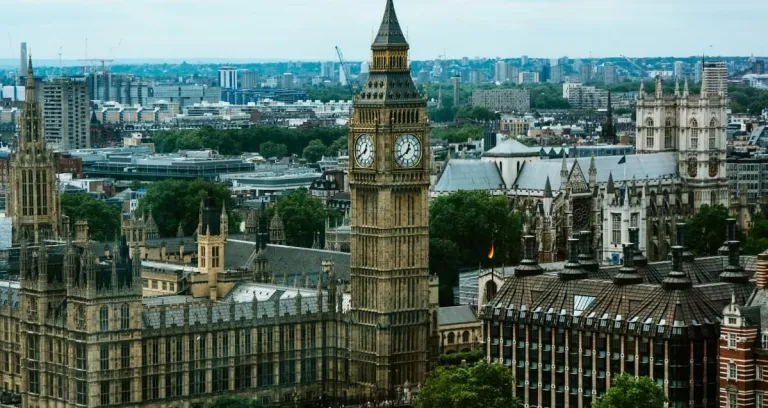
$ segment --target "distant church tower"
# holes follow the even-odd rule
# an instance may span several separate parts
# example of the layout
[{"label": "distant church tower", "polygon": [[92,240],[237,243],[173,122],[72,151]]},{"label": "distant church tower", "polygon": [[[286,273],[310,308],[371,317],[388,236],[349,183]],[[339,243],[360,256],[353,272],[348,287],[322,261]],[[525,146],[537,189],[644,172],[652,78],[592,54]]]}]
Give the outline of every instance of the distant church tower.
[{"label": "distant church tower", "polygon": [[55,239],[60,237],[60,204],[58,192],[55,185],[55,160],[52,152],[47,149],[42,127],[42,117],[36,94],[31,57],[28,64],[25,93],[25,102],[21,122],[21,131],[16,152],[12,156],[10,166],[10,189],[8,195],[7,216],[12,218],[13,243],[17,244],[23,239],[33,243],[38,243],[45,239]]},{"label": "distant church tower", "polygon": [[647,95],[641,85],[637,106],[637,119],[636,148],[638,153],[677,152],[679,177],[685,182],[689,196],[688,202],[697,210],[704,204],[729,206],[728,179],[726,174],[727,108],[728,102],[724,86],[716,93],[693,95],[689,92],[687,80],[681,93],[678,82],[673,95],[664,95],[661,77],[657,78],[653,95]]},{"label": "distant church tower", "polygon": [[383,21],[373,44],[370,75],[360,94],[355,97],[348,144],[354,158],[351,162],[350,185],[352,205],[351,236],[351,320],[352,379],[370,391],[374,386],[380,395],[389,395],[393,388],[408,381],[412,383],[423,382],[426,374],[429,319],[428,231],[428,200],[430,152],[426,99],[419,94],[411,79],[407,42],[399,25],[392,0],[387,0]]}]

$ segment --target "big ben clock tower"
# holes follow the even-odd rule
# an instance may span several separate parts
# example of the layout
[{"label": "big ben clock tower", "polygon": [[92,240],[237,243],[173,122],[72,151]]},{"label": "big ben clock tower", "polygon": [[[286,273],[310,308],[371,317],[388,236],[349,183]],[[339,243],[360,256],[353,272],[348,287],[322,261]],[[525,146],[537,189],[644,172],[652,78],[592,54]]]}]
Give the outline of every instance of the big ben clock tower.
[{"label": "big ben clock tower", "polygon": [[354,100],[354,113],[350,123],[349,148],[351,155],[350,183],[352,206],[351,259],[352,311],[351,358],[353,362],[352,375],[355,381],[367,388],[366,394],[390,395],[394,388],[408,381],[412,383],[423,382],[426,375],[429,326],[428,237],[429,139],[426,99],[420,96],[412,81],[409,60],[409,46],[399,25],[392,0],[388,0],[380,29],[372,46],[372,61],[368,80]]}]

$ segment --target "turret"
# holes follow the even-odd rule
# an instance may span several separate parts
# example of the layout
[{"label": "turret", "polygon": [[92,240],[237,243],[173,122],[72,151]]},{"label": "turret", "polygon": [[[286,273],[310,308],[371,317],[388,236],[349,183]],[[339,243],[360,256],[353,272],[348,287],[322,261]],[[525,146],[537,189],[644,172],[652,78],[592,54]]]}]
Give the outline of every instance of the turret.
[{"label": "turret", "polygon": [[591,157],[590,162],[590,166],[588,171],[589,179],[589,184],[590,188],[594,188],[596,184],[597,177],[596,160],[594,154]]},{"label": "turret", "polygon": [[284,224],[277,209],[275,209],[274,215],[270,221],[269,232],[269,241],[277,245],[285,245],[285,237]]},{"label": "turret", "polygon": [[567,161],[565,152],[563,152],[563,156],[562,161],[561,170],[560,172],[561,182],[560,186],[561,190],[566,188],[568,180],[568,172]]},{"label": "turret", "polygon": [[658,75],[656,79],[655,88],[655,96],[658,100],[659,99],[663,98],[663,86],[662,79],[661,75]]}]

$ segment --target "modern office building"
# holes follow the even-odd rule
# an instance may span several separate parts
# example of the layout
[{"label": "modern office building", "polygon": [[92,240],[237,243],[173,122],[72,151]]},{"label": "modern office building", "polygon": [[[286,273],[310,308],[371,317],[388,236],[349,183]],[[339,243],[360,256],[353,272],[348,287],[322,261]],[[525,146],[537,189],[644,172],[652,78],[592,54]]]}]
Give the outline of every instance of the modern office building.
[{"label": "modern office building", "polygon": [[225,89],[238,89],[239,85],[238,75],[238,71],[236,68],[229,66],[223,66],[219,68],[219,87]]},{"label": "modern office building", "polygon": [[768,155],[764,154],[760,154],[743,156],[732,154],[727,157],[727,164],[726,168],[729,182],[729,192],[732,197],[738,197],[742,192],[746,192],[748,201],[751,204],[764,203],[768,194]]},{"label": "modern office building", "polygon": [[515,112],[524,113],[530,111],[530,91],[521,89],[494,89],[490,90],[474,90],[472,96],[472,105],[486,108],[497,111],[506,112]]},{"label": "modern office building", "polygon": [[82,77],[59,77],[42,82],[40,93],[43,119],[44,123],[43,127],[46,141],[53,148],[63,150],[90,148],[90,102],[87,81]]}]

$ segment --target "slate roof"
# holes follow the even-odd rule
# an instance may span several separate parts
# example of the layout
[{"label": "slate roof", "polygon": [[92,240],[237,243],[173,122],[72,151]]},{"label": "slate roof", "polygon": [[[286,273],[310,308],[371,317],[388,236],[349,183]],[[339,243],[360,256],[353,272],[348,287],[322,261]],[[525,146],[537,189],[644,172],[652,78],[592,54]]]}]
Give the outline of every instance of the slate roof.
[{"label": "slate roof", "polygon": [[469,305],[459,305],[461,306],[440,307],[438,311],[438,325],[448,325],[463,324],[477,322],[478,320],[474,312]]},{"label": "slate roof", "polygon": [[[190,297],[174,295],[149,298],[144,300],[145,309],[142,314],[143,328],[148,329],[160,329],[184,325],[184,310],[189,309],[189,325],[200,325],[241,320],[255,320],[274,318],[278,316],[297,316],[300,306],[302,314],[318,312],[318,291],[255,283],[240,283],[220,302],[214,303],[206,298],[195,299]],[[341,313],[350,311],[351,299],[349,294],[341,294]],[[335,304],[330,304],[328,294],[324,290],[322,301],[323,311],[331,311],[339,306]],[[165,317],[164,326],[162,322],[163,313]],[[254,306],[254,294],[257,301]],[[166,305],[169,308],[157,307]]]},{"label": "slate roof", "polygon": [[[600,156],[594,158],[597,171],[597,183],[607,183],[611,174],[615,183],[626,181],[637,180],[671,178],[677,177],[677,152],[666,152],[665,153],[626,155],[626,164],[618,164],[622,156]],[[542,160],[525,163],[512,188],[520,190],[544,190],[547,177],[549,177],[552,189],[556,191],[561,189],[561,179],[560,172],[562,168],[562,160]],[[577,160],[586,178],[592,157],[574,159],[566,159],[569,173]]]},{"label": "slate roof", "polygon": [[487,161],[462,159],[456,159],[448,161],[439,179],[434,188],[435,192],[450,192],[468,190],[494,190],[505,189],[504,182],[495,164]]},{"label": "slate roof", "polygon": [[538,157],[542,155],[542,147],[530,147],[516,140],[511,138],[501,142],[501,143],[483,154],[484,157]]},{"label": "slate roof", "polygon": [[393,0],[387,0],[386,8],[385,11],[380,28],[374,41],[373,46],[376,49],[381,48],[386,49],[392,46],[408,47],[408,45],[398,21],[393,2]]},{"label": "slate roof", "polygon": [[298,276],[304,273],[315,276],[318,275],[322,267],[322,261],[326,260],[330,260],[334,261],[334,272],[337,279],[346,282],[350,282],[350,254],[341,252],[329,251],[317,249],[302,248],[276,245],[267,245],[266,250],[266,254],[268,261],[268,267],[271,273],[279,283],[284,275],[293,276]]}]

